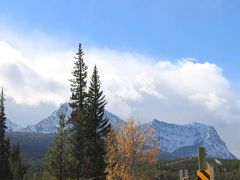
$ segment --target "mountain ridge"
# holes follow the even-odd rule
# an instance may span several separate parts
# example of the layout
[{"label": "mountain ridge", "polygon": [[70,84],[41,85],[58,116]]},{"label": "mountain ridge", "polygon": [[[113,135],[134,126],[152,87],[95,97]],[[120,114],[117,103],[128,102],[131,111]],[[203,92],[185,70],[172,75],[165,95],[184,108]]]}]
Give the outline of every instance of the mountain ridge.
[{"label": "mountain ridge", "polygon": [[147,126],[154,129],[156,134],[155,133],[155,137],[160,143],[160,150],[170,153],[174,156],[181,157],[191,156],[194,157],[198,156],[198,147],[205,147],[207,151],[207,155],[212,158],[231,159],[237,159],[228,149],[224,141],[220,137],[214,127],[201,123],[194,122],[189,124],[183,125],[172,124],[161,121],[155,119],[147,124]]},{"label": "mountain ridge", "polygon": [[[198,152],[198,147],[206,147],[207,151],[207,154],[209,157],[225,159],[237,159],[228,149],[226,145],[219,135],[214,127],[201,123],[195,122],[183,125],[173,124],[155,119],[151,121],[141,125],[155,129],[155,136],[156,140],[160,141],[160,148],[163,154],[167,154],[173,157],[197,156]],[[69,119],[72,110],[68,103],[64,103],[55,111],[49,116],[38,123],[34,125],[30,125],[23,128],[11,128],[17,132],[40,133],[52,134],[56,132],[58,125],[60,115],[63,114]],[[118,129],[122,125],[127,122],[123,120],[117,116],[105,110],[105,117],[108,118],[114,129]]]}]

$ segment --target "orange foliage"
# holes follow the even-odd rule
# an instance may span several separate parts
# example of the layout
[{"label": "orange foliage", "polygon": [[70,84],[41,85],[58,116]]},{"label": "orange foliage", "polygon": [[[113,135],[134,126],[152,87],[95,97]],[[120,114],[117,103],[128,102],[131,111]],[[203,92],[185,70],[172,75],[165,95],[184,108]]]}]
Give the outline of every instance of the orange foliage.
[{"label": "orange foliage", "polygon": [[128,180],[137,179],[148,179],[146,173],[150,167],[155,167],[156,163],[159,154],[160,148],[159,150],[159,145],[154,139],[154,130],[150,128],[145,129],[137,123],[135,122],[133,118],[130,118],[125,126],[124,126],[117,132],[113,130],[109,133],[108,140],[108,147],[107,152],[106,161],[108,165],[106,171],[108,175],[108,179],[119,179]]}]

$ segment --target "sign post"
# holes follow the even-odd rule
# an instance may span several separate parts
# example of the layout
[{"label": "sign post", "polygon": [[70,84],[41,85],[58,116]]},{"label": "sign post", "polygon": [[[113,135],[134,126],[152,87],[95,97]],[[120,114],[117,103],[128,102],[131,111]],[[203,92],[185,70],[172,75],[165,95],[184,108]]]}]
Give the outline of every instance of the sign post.
[{"label": "sign post", "polygon": [[210,180],[210,173],[208,169],[208,165],[206,157],[206,152],[205,148],[201,147],[199,149],[199,155],[198,160],[199,170],[197,172],[198,180]]}]

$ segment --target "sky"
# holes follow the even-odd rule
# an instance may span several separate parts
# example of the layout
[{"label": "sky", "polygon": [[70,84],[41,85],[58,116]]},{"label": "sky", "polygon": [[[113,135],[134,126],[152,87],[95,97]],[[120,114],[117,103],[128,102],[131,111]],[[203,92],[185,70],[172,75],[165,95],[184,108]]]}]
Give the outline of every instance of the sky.
[{"label": "sky", "polygon": [[236,0],[175,0],[129,1],[91,0],[85,1],[75,0],[53,0],[49,1],[41,0],[32,1],[28,0],[1,0],[0,5],[0,86],[4,87],[7,100],[7,115],[13,121],[23,126],[36,123],[46,117],[61,104],[69,100],[71,72],[73,67],[75,53],[79,42],[83,44],[84,57],[89,69],[88,77],[90,77],[94,64],[98,66],[103,89],[108,102],[107,109],[124,119],[133,116],[141,121],[146,122],[156,118],[170,123],[185,124],[195,121],[205,123],[215,127],[232,152],[240,157],[240,149],[238,143],[240,120],[240,73],[238,69],[240,65],[240,10],[240,2]]}]

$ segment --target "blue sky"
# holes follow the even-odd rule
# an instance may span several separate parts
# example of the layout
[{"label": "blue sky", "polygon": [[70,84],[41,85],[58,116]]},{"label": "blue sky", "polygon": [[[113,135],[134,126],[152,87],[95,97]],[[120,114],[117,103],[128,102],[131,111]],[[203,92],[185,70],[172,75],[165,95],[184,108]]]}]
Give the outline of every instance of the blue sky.
[{"label": "blue sky", "polygon": [[105,0],[100,1],[94,0],[82,1],[78,0],[74,1],[52,0],[48,1],[40,0],[36,1],[26,0],[11,0],[13,1],[2,0],[0,3],[0,16],[2,20],[26,33],[35,29],[39,30],[57,37],[61,37],[75,43],[80,41],[90,46],[105,47],[119,50],[136,52],[160,58],[175,59],[182,57],[193,57],[201,62],[208,61],[215,63],[224,69],[224,73],[233,81],[239,81],[239,74],[238,68],[240,65],[240,24],[239,20],[240,16],[240,2],[236,0],[185,0],[181,1],[177,0],[143,0],[139,1],[135,0],[130,1],[128,0],[115,1]]},{"label": "blue sky", "polygon": [[82,42],[86,56],[86,62],[90,68],[97,64],[100,70],[100,75],[104,92],[108,101],[107,109],[125,119],[131,115],[144,121],[149,121],[155,118],[173,123],[185,124],[195,121],[212,125],[216,128],[231,150],[240,157],[239,139],[240,115],[240,20],[240,1],[234,0],[111,0],[89,0],[85,1],[75,0],[10,0],[0,0],[0,85],[6,89],[7,100],[7,116],[20,125],[34,124],[46,117],[57,108],[59,104],[69,100],[69,82],[77,43]]}]

